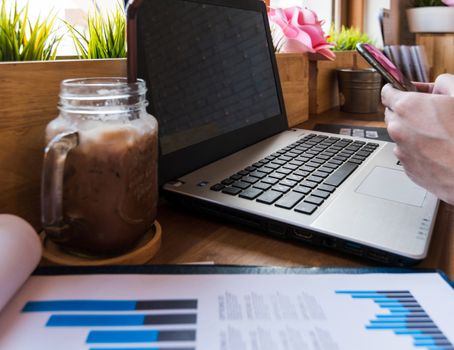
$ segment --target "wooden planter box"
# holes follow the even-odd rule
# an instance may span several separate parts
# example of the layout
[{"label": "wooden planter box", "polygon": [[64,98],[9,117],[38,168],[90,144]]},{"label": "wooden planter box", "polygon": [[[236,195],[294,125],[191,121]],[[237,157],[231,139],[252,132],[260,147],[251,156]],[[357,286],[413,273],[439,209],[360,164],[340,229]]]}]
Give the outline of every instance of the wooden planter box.
[{"label": "wooden planter box", "polygon": [[44,133],[47,123],[58,115],[57,107],[59,88],[60,83],[63,79],[102,76],[110,77],[115,76],[126,76],[126,60],[117,60],[77,60],[38,62],[28,62],[0,63],[0,205],[0,213],[9,213],[19,215],[31,223],[36,229],[40,229],[40,191],[41,173],[44,144]]},{"label": "wooden planter box", "polygon": [[281,53],[276,55],[280,79],[282,89],[289,127],[292,127],[309,119],[309,57],[307,54],[289,53]]},{"label": "wooden planter box", "polygon": [[338,79],[337,81],[336,69],[347,68],[361,69],[366,68],[370,68],[370,65],[364,60],[360,54],[355,51],[337,51],[335,61],[330,61],[319,55],[310,55],[309,72],[310,80],[309,87],[309,114],[318,114],[339,106]]}]

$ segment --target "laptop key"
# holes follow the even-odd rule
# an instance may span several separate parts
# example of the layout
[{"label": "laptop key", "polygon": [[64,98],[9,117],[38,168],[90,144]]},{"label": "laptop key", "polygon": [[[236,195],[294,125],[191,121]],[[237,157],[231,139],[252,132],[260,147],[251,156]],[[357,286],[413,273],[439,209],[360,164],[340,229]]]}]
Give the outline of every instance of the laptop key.
[{"label": "laptop key", "polygon": [[261,181],[264,183],[265,183],[273,185],[277,183],[279,180],[280,179],[269,177],[266,178]]},{"label": "laptop key", "polygon": [[259,181],[259,179],[255,177],[249,176],[250,175],[243,177],[241,181],[246,182],[252,184],[253,184]]},{"label": "laptop key", "polygon": [[297,187],[293,189],[293,191],[304,194],[305,195],[309,194],[312,190],[311,188],[303,186],[297,186]]},{"label": "laptop key", "polygon": [[324,184],[325,184],[337,187],[341,184],[355,171],[358,166],[359,165],[349,162],[347,162],[341,166],[325,180]]},{"label": "laptop key", "polygon": [[270,168],[274,170],[279,168],[283,165],[278,164],[274,162],[271,162],[265,165],[266,168]]},{"label": "laptop key", "polygon": [[263,203],[269,205],[273,203],[281,197],[282,197],[282,193],[277,191],[269,190],[260,195],[257,199],[257,202]]},{"label": "laptop key", "polygon": [[285,179],[293,181],[298,182],[302,181],[304,177],[303,176],[299,176],[294,173],[291,175],[287,176],[287,178]]},{"label": "laptop key", "polygon": [[304,202],[312,204],[317,205],[317,206],[322,204],[324,200],[323,198],[312,196],[312,193],[311,195],[305,198]]},{"label": "laptop key", "polygon": [[325,178],[329,176],[329,174],[325,172],[323,172],[318,169],[319,170],[315,171],[312,175],[319,178]]},{"label": "laptop key", "polygon": [[286,209],[290,209],[292,208],[304,198],[304,194],[303,194],[291,191],[293,192],[291,192],[287,194],[276,202],[275,206]]},{"label": "laptop key", "polygon": [[328,174],[332,173],[334,170],[334,169],[327,167],[324,166],[319,168],[318,167],[317,172],[320,172]]},{"label": "laptop key", "polygon": [[312,196],[319,197],[323,199],[327,199],[330,195],[330,193],[328,192],[317,189],[315,190],[311,193]]},{"label": "laptop key", "polygon": [[300,203],[300,204],[296,206],[294,210],[297,212],[310,215],[317,209],[317,206],[309,203],[303,202]]},{"label": "laptop key", "polygon": [[293,186],[297,185],[297,182],[289,179],[287,178],[279,182],[280,185],[282,185],[290,187],[295,187]]},{"label": "laptop key", "polygon": [[233,183],[232,186],[238,188],[242,189],[246,189],[246,188],[250,187],[251,184],[246,182],[241,181],[237,181]]},{"label": "laptop key", "polygon": [[248,175],[256,178],[261,179],[267,176],[266,175],[266,174],[260,171],[254,171],[252,172]]},{"label": "laptop key", "polygon": [[316,188],[317,187],[317,183],[306,180],[299,184],[302,186],[308,187],[312,189]]},{"label": "laptop key", "polygon": [[210,187],[210,189],[214,191],[218,191],[216,192],[220,191],[226,187],[222,184],[216,184]]},{"label": "laptop key", "polygon": [[242,176],[237,174],[235,174],[230,177],[230,178],[234,180],[238,180],[242,178]]},{"label": "laptop key", "polygon": [[277,169],[276,172],[281,174],[288,175],[291,173],[292,173],[293,170],[285,168],[279,168],[281,169]]},{"label": "laptop key", "polygon": [[273,191],[277,191],[283,193],[287,193],[290,189],[290,187],[283,185],[278,184],[278,185],[273,186],[272,189]]},{"label": "laptop key", "polygon": [[266,166],[263,167],[259,168],[258,167],[257,171],[267,174],[269,174],[273,172],[274,171],[273,169]]},{"label": "laptop key", "polygon": [[230,185],[236,181],[230,178],[228,178],[223,180],[222,179],[221,184],[226,185]]},{"label": "laptop key", "polygon": [[312,175],[308,177],[307,180],[313,182],[314,182],[318,184],[322,182],[323,180],[323,178]]},{"label": "laptop key", "polygon": [[240,188],[232,187],[226,187],[226,188],[222,190],[222,192],[230,195],[235,195],[239,194],[242,190]]},{"label": "laptop key", "polygon": [[239,197],[247,199],[252,200],[256,198],[261,194],[263,193],[263,190],[261,190],[257,188],[248,188],[240,193]]},{"label": "laptop key", "polygon": [[262,182],[260,182],[253,185],[254,188],[257,188],[265,191],[271,188],[271,186],[273,185]]},{"label": "laptop key", "polygon": [[332,193],[335,191],[336,187],[330,185],[322,184],[317,187],[318,190],[326,191]]},{"label": "laptop key", "polygon": [[280,180],[284,178],[285,178],[286,174],[282,173],[275,172],[271,174],[270,173],[269,177],[272,177]]}]

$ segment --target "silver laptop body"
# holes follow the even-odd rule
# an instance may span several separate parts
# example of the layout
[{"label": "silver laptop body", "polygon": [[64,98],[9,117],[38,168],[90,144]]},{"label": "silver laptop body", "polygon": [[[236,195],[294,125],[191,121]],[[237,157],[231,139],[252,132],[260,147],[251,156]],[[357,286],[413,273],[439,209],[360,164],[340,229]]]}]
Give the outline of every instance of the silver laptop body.
[{"label": "silver laptop body", "polygon": [[[308,134],[335,136],[330,134],[298,129],[284,132],[213,163],[165,185],[164,190],[186,197],[205,202],[220,213],[224,212],[229,216],[236,216],[239,221],[250,221],[251,226],[256,226],[275,235],[326,246],[382,262],[403,265],[411,264],[424,258],[427,254],[438,205],[437,197],[412,182],[406,175],[393,153],[394,143],[375,141],[380,146],[310,215],[266,204],[211,190],[210,188],[260,160],[293,143]],[[372,140],[343,136],[342,138],[367,142]]]},{"label": "silver laptop body", "polygon": [[[195,208],[202,212],[230,219],[282,238],[289,238],[332,248],[385,263],[402,265],[414,263],[426,257],[438,202],[435,197],[409,180],[393,154],[393,144],[389,143],[296,129],[287,130],[285,110],[264,1],[256,0],[155,0],[143,2],[138,14],[138,75],[147,81],[149,90],[150,112],[158,118],[160,131],[160,181],[165,195],[188,208]],[[167,18],[179,18],[169,22]]]}]

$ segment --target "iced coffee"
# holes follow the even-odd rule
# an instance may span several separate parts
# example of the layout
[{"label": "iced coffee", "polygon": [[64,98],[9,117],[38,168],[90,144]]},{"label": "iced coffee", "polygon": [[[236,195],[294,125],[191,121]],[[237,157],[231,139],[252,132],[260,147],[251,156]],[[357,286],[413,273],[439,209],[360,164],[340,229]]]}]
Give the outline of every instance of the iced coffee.
[{"label": "iced coffee", "polygon": [[74,253],[101,256],[117,255],[132,249],[146,232],[152,229],[156,216],[158,191],[157,170],[158,145],[157,138],[157,122],[152,116],[141,110],[128,114],[123,111],[114,109],[114,114],[110,108],[104,113],[95,113],[91,115],[72,113],[63,113],[49,124],[46,130],[46,138],[49,143],[64,132],[73,131],[77,134],[78,144],[68,151],[64,163],[61,197],[61,219],[56,230],[58,234],[51,232],[55,228],[49,228],[49,236],[64,248]]}]

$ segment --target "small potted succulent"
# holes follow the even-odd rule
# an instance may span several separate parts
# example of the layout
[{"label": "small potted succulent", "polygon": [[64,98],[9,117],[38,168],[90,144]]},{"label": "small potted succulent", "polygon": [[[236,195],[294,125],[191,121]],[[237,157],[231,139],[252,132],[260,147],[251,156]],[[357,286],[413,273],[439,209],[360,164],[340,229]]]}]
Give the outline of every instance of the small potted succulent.
[{"label": "small potted succulent", "polygon": [[342,104],[343,101],[339,99],[338,80],[336,72],[339,69],[365,69],[370,68],[369,64],[359,55],[355,48],[357,43],[372,43],[371,39],[366,34],[355,28],[342,27],[338,30],[331,26],[327,40],[332,47],[331,49],[336,56],[334,61],[323,60],[322,58],[318,57],[310,62],[311,67],[310,72],[311,79],[310,112],[313,114],[318,114],[337,107]]},{"label": "small potted succulent", "polygon": [[454,33],[454,0],[415,0],[412,8],[406,9],[407,17],[410,31],[417,33]]}]

